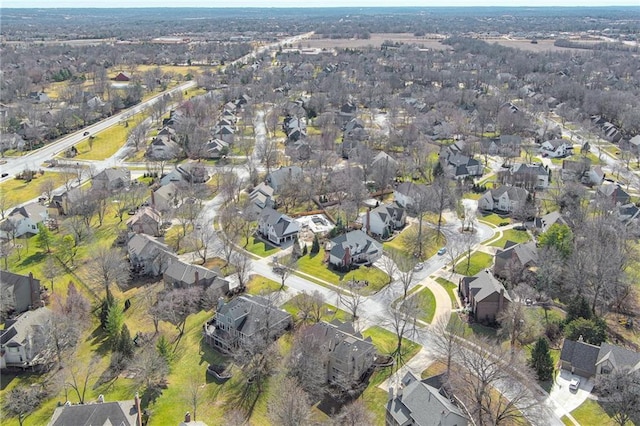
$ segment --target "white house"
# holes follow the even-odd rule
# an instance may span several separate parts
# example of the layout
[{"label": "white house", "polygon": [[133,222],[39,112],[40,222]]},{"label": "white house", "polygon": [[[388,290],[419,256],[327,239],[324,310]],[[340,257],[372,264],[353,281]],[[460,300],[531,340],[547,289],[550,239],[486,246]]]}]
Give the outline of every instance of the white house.
[{"label": "white house", "polygon": [[393,231],[404,227],[406,223],[406,214],[404,209],[396,204],[383,204],[367,212],[363,218],[363,227],[370,233],[382,238],[388,238],[393,232]]},{"label": "white house", "polygon": [[15,367],[25,368],[37,363],[37,357],[41,349],[41,331],[50,323],[52,316],[51,311],[45,307],[41,307],[37,309],[23,313],[17,319],[6,321],[5,328],[0,335],[0,368]]},{"label": "white house", "polygon": [[526,189],[522,188],[504,185],[496,189],[487,190],[478,201],[478,208],[481,210],[493,211],[494,210],[506,212],[512,212],[515,210],[525,202],[529,193]]},{"label": "white house", "polygon": [[293,240],[300,230],[299,225],[292,218],[269,207],[265,207],[262,211],[258,219],[258,232],[267,239],[275,244],[279,245],[287,241]]},{"label": "white house", "polygon": [[27,234],[38,234],[38,224],[43,222],[49,218],[48,209],[44,206],[38,203],[30,203],[12,210],[6,219],[0,223],[0,236],[4,239],[8,239],[17,238]]},{"label": "white house", "polygon": [[547,156],[553,158],[557,158],[564,157],[572,153],[573,145],[568,141],[564,139],[555,139],[546,141],[541,144],[541,152],[543,156]]},{"label": "white house", "polygon": [[382,244],[370,237],[360,230],[354,230],[330,240],[329,261],[332,265],[343,268],[348,268],[355,264],[371,264],[381,257],[383,250]]}]

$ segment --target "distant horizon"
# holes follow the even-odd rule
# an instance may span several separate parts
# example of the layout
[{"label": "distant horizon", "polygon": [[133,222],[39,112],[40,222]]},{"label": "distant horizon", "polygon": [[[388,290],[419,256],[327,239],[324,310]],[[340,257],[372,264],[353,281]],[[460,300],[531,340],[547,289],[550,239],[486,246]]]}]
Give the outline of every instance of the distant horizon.
[{"label": "distant horizon", "polygon": [[11,9],[132,9],[155,8],[178,9],[321,9],[371,9],[386,8],[390,9],[399,8],[437,9],[452,8],[509,8],[518,9],[567,8],[578,9],[627,7],[640,8],[639,0],[618,0],[611,2],[604,0],[566,0],[565,4],[559,5],[557,0],[542,0],[531,5],[531,0],[450,0],[451,4],[443,5],[433,5],[415,4],[420,0],[406,0],[400,4],[389,4],[389,0],[352,0],[350,4],[335,4],[338,0],[311,0],[302,5],[299,1],[289,0],[276,0],[268,3],[262,0],[237,0],[231,4],[211,5],[201,0],[187,0],[179,5],[167,5],[163,0],[96,0],[89,2],[73,0],[59,0],[55,2],[48,0],[3,0],[0,10]]}]

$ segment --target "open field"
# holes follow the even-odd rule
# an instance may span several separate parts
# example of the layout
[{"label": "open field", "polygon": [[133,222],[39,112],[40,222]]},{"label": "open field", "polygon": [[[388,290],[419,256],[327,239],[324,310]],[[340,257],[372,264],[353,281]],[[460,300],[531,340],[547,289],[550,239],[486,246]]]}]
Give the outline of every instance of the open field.
[{"label": "open field", "polygon": [[380,47],[384,41],[389,41],[410,44],[414,44],[424,45],[425,48],[440,50],[450,50],[451,47],[440,43],[435,37],[441,37],[436,35],[430,35],[423,37],[417,37],[410,33],[372,33],[369,39],[331,39],[313,38],[305,40],[302,44],[303,48],[317,48],[321,49],[328,48],[361,48],[369,46]]},{"label": "open field", "polygon": [[0,192],[2,192],[8,201],[6,206],[12,206],[17,204],[21,204],[40,196],[42,192],[41,185],[48,180],[52,180],[54,183],[54,189],[65,184],[65,175],[58,173],[47,171],[42,175],[38,175],[38,177],[26,183],[24,180],[12,179],[0,183]]},{"label": "open field", "polygon": [[[560,52],[564,51],[579,52],[590,52],[590,50],[554,46],[555,40],[538,40],[538,44],[533,44],[529,39],[521,40],[517,40],[501,38],[497,39],[484,39],[487,43],[491,44],[495,43],[504,46],[534,52]],[[580,40],[581,43],[586,41]]]}]

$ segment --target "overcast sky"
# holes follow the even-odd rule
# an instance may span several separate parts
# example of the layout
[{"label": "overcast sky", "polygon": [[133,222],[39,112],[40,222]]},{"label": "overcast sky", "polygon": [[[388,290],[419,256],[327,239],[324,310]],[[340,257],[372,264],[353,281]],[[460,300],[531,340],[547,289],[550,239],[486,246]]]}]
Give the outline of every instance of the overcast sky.
[{"label": "overcast sky", "polygon": [[445,4],[436,1],[414,0],[305,0],[235,0],[231,1],[209,0],[177,0],[172,1],[164,0],[0,0],[0,8],[79,8],[90,7],[95,8],[138,7],[335,7],[346,6],[351,7],[396,6],[414,6],[429,7],[446,6],[450,7],[463,6],[563,6],[640,6],[640,0],[496,0],[448,0]]}]

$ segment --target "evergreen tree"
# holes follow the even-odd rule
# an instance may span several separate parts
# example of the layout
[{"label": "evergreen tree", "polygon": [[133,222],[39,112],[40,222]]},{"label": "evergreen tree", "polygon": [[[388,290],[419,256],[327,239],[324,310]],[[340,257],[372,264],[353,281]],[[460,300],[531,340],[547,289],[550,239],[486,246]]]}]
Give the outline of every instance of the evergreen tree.
[{"label": "evergreen tree", "polygon": [[580,294],[580,296],[571,300],[567,307],[567,315],[565,323],[569,323],[576,319],[581,318],[587,319],[587,320],[592,318],[592,312],[588,302],[584,296]]},{"label": "evergreen tree", "polygon": [[105,329],[107,333],[108,339],[111,343],[113,349],[117,349],[120,339],[120,335],[123,327],[124,321],[124,312],[122,307],[118,303],[114,303],[109,309]]},{"label": "evergreen tree", "polygon": [[606,340],[606,322],[601,318],[586,319],[584,318],[577,318],[566,325],[564,329],[566,338],[576,341],[581,337],[586,342],[595,345],[599,345]]},{"label": "evergreen tree", "polygon": [[552,358],[549,349],[549,345],[546,338],[540,336],[531,352],[530,365],[535,371],[539,380],[544,381],[551,380],[553,376],[554,367]]},{"label": "evergreen tree", "polygon": [[122,327],[119,337],[116,350],[121,353],[125,358],[131,359],[134,354],[134,350],[135,350],[133,341],[131,338],[130,333],[126,324],[125,323]]},{"label": "evergreen tree", "polygon": [[49,254],[51,251],[51,247],[53,243],[53,236],[50,230],[45,226],[41,222],[38,225],[38,233],[36,237],[36,241],[38,248],[45,251]]},{"label": "evergreen tree", "polygon": [[99,315],[100,319],[101,327],[106,328],[107,320],[110,308],[117,303],[114,297],[107,287],[106,296],[101,302],[100,313]]},{"label": "evergreen tree", "polygon": [[160,356],[165,359],[168,365],[172,361],[174,356],[169,342],[164,335],[161,335],[156,344],[156,348]]},{"label": "evergreen tree", "polygon": [[314,234],[314,237],[312,245],[310,252],[310,254],[315,254],[319,253],[320,249],[319,239],[318,238],[317,234]]},{"label": "evergreen tree", "polygon": [[308,254],[308,248],[306,242],[303,247],[302,254],[303,256]]},{"label": "evergreen tree", "polygon": [[300,258],[302,255],[302,253],[298,237],[298,235],[296,234],[293,241],[292,248],[292,257],[296,259]]}]

